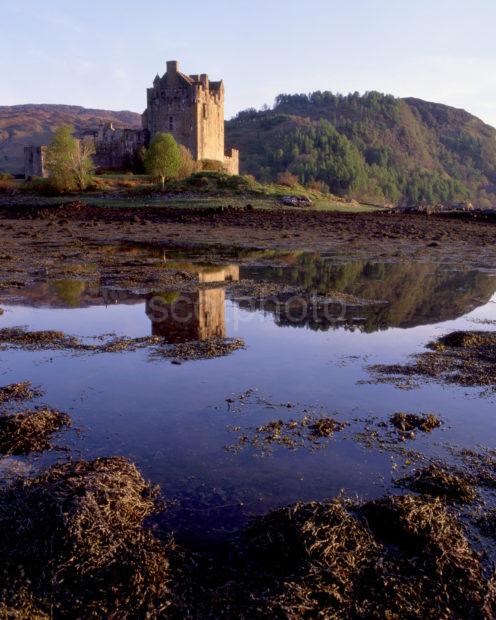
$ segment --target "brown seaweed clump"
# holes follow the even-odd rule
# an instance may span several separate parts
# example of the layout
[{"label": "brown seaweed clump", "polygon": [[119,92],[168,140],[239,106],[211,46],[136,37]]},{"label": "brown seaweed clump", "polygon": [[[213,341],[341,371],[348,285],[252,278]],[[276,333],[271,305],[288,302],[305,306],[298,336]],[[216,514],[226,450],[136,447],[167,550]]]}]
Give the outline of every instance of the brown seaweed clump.
[{"label": "brown seaweed clump", "polygon": [[362,596],[359,617],[374,618],[473,618],[484,619],[493,617],[496,612],[496,591],[493,572],[487,573],[481,561],[481,555],[472,549],[461,524],[439,498],[428,499],[416,496],[389,496],[364,505],[362,513],[378,540],[388,548],[374,568],[374,577],[361,588]]},{"label": "brown seaweed clump", "polygon": [[455,331],[441,337],[429,345],[429,347],[435,350],[442,350],[445,348],[455,348],[472,349],[476,348],[496,346],[496,332],[486,331]]},{"label": "brown seaweed clump", "polygon": [[4,619],[21,620],[50,620],[51,617],[48,612],[45,612],[40,609],[35,599],[26,586],[21,586],[17,589],[8,593],[4,592],[0,594],[0,618]]},{"label": "brown seaweed clump", "polygon": [[442,501],[408,495],[387,497],[360,506],[340,499],[327,503],[301,504],[275,511],[254,522],[245,535],[243,561],[250,571],[245,617],[301,619],[306,618],[438,618],[447,620],[456,617],[484,618],[495,617],[495,591],[493,581],[486,575],[479,555],[472,550],[460,524],[448,511]]},{"label": "brown seaweed clump", "polygon": [[56,432],[71,425],[71,419],[69,415],[48,407],[25,411],[0,416],[0,455],[20,455],[43,451],[51,448],[51,439]]},{"label": "brown seaweed clump", "polygon": [[15,347],[28,351],[51,350],[68,350],[81,353],[108,353],[131,352],[146,348],[151,348],[150,359],[159,359],[163,358],[186,361],[215,358],[225,356],[245,347],[245,341],[239,338],[213,338],[202,341],[193,341],[176,344],[164,344],[160,337],[152,336],[137,338],[115,337],[100,343],[84,343],[76,337],[59,331],[28,331],[22,327],[0,329],[0,348]]},{"label": "brown seaweed clump", "polygon": [[144,618],[159,617],[169,605],[169,573],[168,546],[159,542],[143,524],[144,520],[155,512],[157,505],[157,491],[144,481],[137,468],[125,459],[115,457],[56,465],[36,478],[20,479],[0,493],[0,591],[1,597],[0,610],[9,610],[11,617],[24,617],[14,615],[16,609],[24,610],[26,605],[40,611],[33,616],[101,618]]},{"label": "brown seaweed clump", "polygon": [[98,344],[84,343],[75,336],[66,334],[60,331],[29,331],[21,327],[0,329],[0,347],[14,346],[28,351],[45,350],[70,350],[79,352],[100,353],[112,353],[126,351],[134,351],[160,343],[160,339],[156,337],[129,338],[121,337],[114,337]]},{"label": "brown seaweed clump", "polygon": [[226,356],[231,354],[238,350],[245,348],[245,340],[238,338],[212,338],[202,341],[192,341],[183,343],[168,345],[162,345],[154,348],[151,354],[152,359],[167,358],[185,361],[209,359]]},{"label": "brown seaweed clump", "polygon": [[345,427],[345,423],[339,422],[333,418],[327,416],[319,418],[309,425],[310,433],[313,437],[318,438],[330,437],[334,435],[334,433],[341,431]]},{"label": "brown seaweed clump", "polygon": [[404,486],[412,490],[429,495],[446,499],[445,500],[462,503],[471,503],[477,499],[478,495],[476,488],[476,480],[471,476],[462,472],[431,464],[427,467],[415,471],[413,475],[404,478],[397,481],[398,486]]},{"label": "brown seaweed clump", "polygon": [[18,401],[16,402],[31,400],[44,394],[39,390],[32,388],[32,384],[27,381],[25,382],[15,383],[0,387],[0,405],[13,401]]},{"label": "brown seaweed clump", "polygon": [[0,328],[0,345],[7,345],[16,346],[28,350],[58,349],[75,348],[79,347],[79,340],[73,336],[67,336],[64,332],[51,330],[37,331],[27,331],[22,327]]},{"label": "brown seaweed clump", "polygon": [[274,446],[282,446],[292,450],[304,447],[312,449],[324,447],[326,445],[325,441],[331,439],[335,433],[339,432],[345,428],[347,424],[328,416],[314,417],[307,414],[300,419],[278,420],[272,420],[260,426],[243,431],[239,426],[231,426],[227,429],[240,434],[236,443],[226,447],[227,452],[239,452],[248,446],[254,449],[262,455],[267,455],[271,453]]},{"label": "brown seaweed clump", "polygon": [[[274,511],[256,521],[247,530],[242,544],[246,545],[245,557],[253,570],[264,570],[260,577],[260,588],[265,581],[266,587],[258,595],[257,610],[266,609],[266,613],[260,617],[311,618],[320,614],[324,617],[351,608],[356,578],[380,551],[380,547],[365,524],[355,517],[345,501],[337,499],[329,503],[318,503],[298,504]],[[254,593],[258,588],[256,581],[250,587]]]},{"label": "brown seaweed clump", "polygon": [[484,331],[458,331],[446,335],[427,345],[432,351],[421,353],[414,356],[414,362],[410,364],[378,365],[370,366],[369,370],[379,376],[377,382],[394,382],[399,388],[408,385],[411,377],[418,376],[433,379],[447,383],[452,383],[470,387],[482,386],[492,389],[496,388],[496,332]]},{"label": "brown seaweed clump", "polygon": [[400,432],[410,432],[421,431],[427,433],[433,431],[432,430],[441,426],[441,421],[438,416],[431,414],[423,414],[421,415],[401,412],[397,412],[391,416],[390,421],[393,426]]}]

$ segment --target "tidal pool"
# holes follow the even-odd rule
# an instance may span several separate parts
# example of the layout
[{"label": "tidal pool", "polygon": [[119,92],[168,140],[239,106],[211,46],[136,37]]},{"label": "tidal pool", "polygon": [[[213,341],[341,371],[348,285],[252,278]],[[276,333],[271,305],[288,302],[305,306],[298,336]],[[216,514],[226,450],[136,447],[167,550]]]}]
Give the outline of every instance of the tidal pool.
[{"label": "tidal pool", "polygon": [[[130,337],[156,335],[173,344],[216,337],[243,338],[247,347],[222,358],[172,363],[167,359],[152,360],[146,350],[92,355],[61,351],[28,351],[6,348],[0,351],[1,385],[28,380],[45,392],[38,401],[71,414],[76,429],[60,436],[58,445],[69,447],[72,458],[123,455],[136,463],[146,477],[160,485],[170,505],[163,519],[181,535],[206,541],[242,526],[249,517],[291,502],[327,499],[341,492],[364,499],[381,496],[412,460],[409,450],[435,457],[450,458],[450,447],[494,446],[496,438],[495,400],[490,392],[480,396],[482,390],[423,381],[410,390],[371,381],[368,365],[406,362],[409,355],[422,351],[428,342],[452,330],[496,329],[496,277],[491,271],[454,269],[450,264],[341,261],[338,257],[301,253],[280,255],[273,262],[239,261],[231,254],[210,263],[201,252],[140,249],[145,256],[162,252],[172,267],[196,272],[199,283],[185,290],[146,291],[117,289],[77,280],[41,280],[22,290],[3,290],[0,295],[0,327],[24,326],[31,330],[59,330],[88,341],[106,334]],[[257,429],[273,420],[299,420],[306,416],[329,415],[348,425],[318,445],[270,445],[270,450],[259,450],[248,441],[237,446],[239,435],[253,436]],[[438,414],[444,422],[441,428],[402,443],[399,450],[371,447],[363,440],[372,427],[399,411]],[[236,293],[236,283],[246,282],[287,286],[283,304],[278,299]],[[34,458],[8,459],[4,465],[18,470],[67,458],[67,452],[56,451]],[[310,305],[289,287],[315,295],[322,303]],[[342,293],[325,304],[329,291]]]}]

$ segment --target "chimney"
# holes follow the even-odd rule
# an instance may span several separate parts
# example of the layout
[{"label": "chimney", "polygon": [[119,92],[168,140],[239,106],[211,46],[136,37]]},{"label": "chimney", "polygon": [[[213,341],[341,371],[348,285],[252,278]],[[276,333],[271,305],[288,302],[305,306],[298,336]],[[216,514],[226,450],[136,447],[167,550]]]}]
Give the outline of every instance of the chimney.
[{"label": "chimney", "polygon": [[167,61],[166,66],[167,64],[167,75],[175,75],[178,71],[178,62],[174,60],[175,61]]}]

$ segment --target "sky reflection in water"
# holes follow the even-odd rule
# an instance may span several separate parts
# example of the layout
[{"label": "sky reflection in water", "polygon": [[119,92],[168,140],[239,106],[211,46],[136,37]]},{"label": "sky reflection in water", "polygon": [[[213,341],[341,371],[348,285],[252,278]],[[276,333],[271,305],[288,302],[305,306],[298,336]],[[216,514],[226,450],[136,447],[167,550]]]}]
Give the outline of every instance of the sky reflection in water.
[{"label": "sky reflection in water", "polygon": [[[213,336],[242,337],[248,348],[223,358],[174,365],[165,360],[151,362],[146,351],[98,355],[76,355],[61,351],[26,352],[9,350],[0,352],[1,384],[29,380],[45,389],[43,401],[70,413],[82,433],[68,435],[74,453],[85,458],[118,454],[129,457],[178,504],[171,517],[176,528],[236,528],[248,516],[296,500],[324,499],[342,490],[365,497],[381,495],[391,483],[391,459],[401,462],[401,458],[366,449],[352,439],[352,429],[334,438],[324,450],[275,448],[271,456],[262,457],[250,448],[234,455],[223,448],[237,440],[228,425],[251,429],[272,420],[300,417],[304,409],[331,414],[346,422],[371,415],[385,418],[397,411],[438,413],[446,422],[443,429],[411,442],[411,448],[441,455],[447,442],[465,446],[495,445],[496,423],[493,398],[478,398],[479,390],[427,383],[414,390],[400,390],[391,385],[359,384],[370,377],[365,368],[368,364],[402,362],[434,338],[454,329],[495,329],[473,321],[496,320],[496,280],[491,274],[474,271],[456,272],[429,264],[339,263],[309,255],[298,255],[275,267],[234,265],[202,267],[207,288],[180,295],[171,291],[149,295],[93,288],[76,281],[40,282],[23,291],[6,291],[0,301],[5,311],[0,326],[26,325],[31,329],[55,329],[86,338],[110,332],[130,337],[158,334],[170,342]],[[232,300],[223,283],[240,278],[296,285],[321,294],[332,289],[360,297],[391,302],[374,306],[333,306],[326,318],[312,316],[290,323],[286,311],[267,303]],[[254,392],[242,407],[235,399],[249,389]],[[156,322],[164,309],[169,311],[168,319]],[[174,320],[192,315],[190,322]],[[175,318],[170,316],[173,305],[177,310]]]}]

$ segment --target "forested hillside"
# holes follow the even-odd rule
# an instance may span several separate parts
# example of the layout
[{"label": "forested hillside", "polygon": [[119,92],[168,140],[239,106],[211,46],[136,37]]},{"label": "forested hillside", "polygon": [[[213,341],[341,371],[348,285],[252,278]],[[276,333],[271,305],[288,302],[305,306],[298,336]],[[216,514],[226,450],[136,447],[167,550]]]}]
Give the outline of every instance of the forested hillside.
[{"label": "forested hillside", "polygon": [[447,203],[469,199],[484,207],[496,206],[496,130],[463,110],[415,99],[400,99],[374,92],[363,95],[356,93],[345,96],[326,92],[315,92],[309,95],[279,95],[272,109],[242,111],[226,125],[228,144],[241,150],[242,171],[256,176],[262,180],[273,180],[281,173],[288,171],[298,177],[301,182],[322,185],[334,193],[358,198],[397,204]]}]

